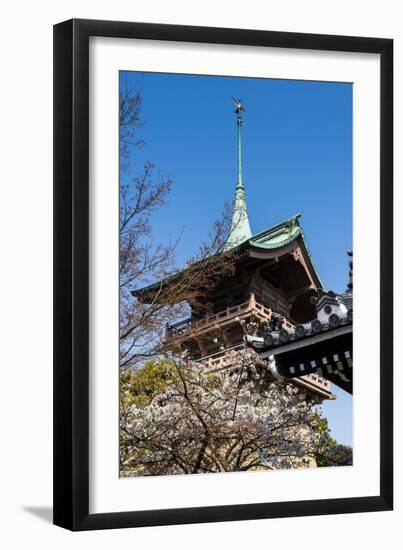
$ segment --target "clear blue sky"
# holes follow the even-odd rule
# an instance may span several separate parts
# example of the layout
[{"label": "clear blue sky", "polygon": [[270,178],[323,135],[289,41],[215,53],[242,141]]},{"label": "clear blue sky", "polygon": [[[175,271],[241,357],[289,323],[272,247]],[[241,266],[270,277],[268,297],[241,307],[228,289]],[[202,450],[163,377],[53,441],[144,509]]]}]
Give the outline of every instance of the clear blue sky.
[{"label": "clear blue sky", "polygon": [[[346,250],[352,247],[352,84],[227,77],[120,72],[121,85],[136,88],[141,87],[143,99],[142,114],[144,125],[139,134],[146,146],[133,152],[132,160],[140,169],[146,160],[153,161],[163,175],[172,177],[173,185],[166,205],[155,214],[152,223],[155,240],[175,239],[182,232],[177,261],[181,265],[196,252],[199,244],[206,236],[214,221],[219,218],[225,202],[231,202],[236,184],[236,118],[231,96],[242,98],[246,110],[243,127],[243,173],[252,232],[256,233],[298,212],[302,214],[300,221],[312,256],[325,287],[337,291],[345,291],[348,277],[348,265]],[[334,387],[338,400],[324,403],[323,408],[335,438],[341,442],[352,443],[351,424],[352,401],[349,395]]]}]

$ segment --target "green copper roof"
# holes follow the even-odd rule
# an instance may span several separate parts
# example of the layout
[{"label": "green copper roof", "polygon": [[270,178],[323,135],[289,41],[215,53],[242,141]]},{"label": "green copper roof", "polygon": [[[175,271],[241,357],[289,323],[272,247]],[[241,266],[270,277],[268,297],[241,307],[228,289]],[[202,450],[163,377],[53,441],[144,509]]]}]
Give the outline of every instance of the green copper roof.
[{"label": "green copper roof", "polygon": [[296,239],[300,236],[302,239],[308,256],[316,276],[322,288],[323,284],[313,261],[307,245],[303,230],[299,224],[300,212],[280,223],[252,236],[235,248],[240,250],[251,247],[267,250],[272,250],[284,247]]},{"label": "green copper roof", "polygon": [[[269,228],[246,239],[236,246],[231,247],[232,252],[241,252],[252,247],[269,250],[281,248],[287,245],[299,237],[302,239],[306,253],[308,256],[312,267],[321,288],[324,288],[323,284],[310,254],[303,231],[299,224],[299,219],[302,214],[297,214],[280,223]],[[140,295],[138,294],[160,288],[161,280],[144,288],[131,292],[135,296]],[[180,272],[164,280],[167,282],[180,276]],[[186,271],[187,267],[182,270]]]},{"label": "green copper roof", "polygon": [[238,145],[238,176],[233,207],[231,226],[231,229],[226,243],[224,249],[227,251],[234,248],[243,242],[252,237],[248,216],[246,202],[246,195],[243,182],[242,165],[242,147],[241,134],[242,122],[241,111],[237,109]]},{"label": "green copper roof", "polygon": [[274,249],[282,247],[288,244],[302,234],[302,230],[299,224],[298,219],[301,214],[296,214],[290,218],[251,237],[249,241],[250,244],[256,247],[266,249]]}]

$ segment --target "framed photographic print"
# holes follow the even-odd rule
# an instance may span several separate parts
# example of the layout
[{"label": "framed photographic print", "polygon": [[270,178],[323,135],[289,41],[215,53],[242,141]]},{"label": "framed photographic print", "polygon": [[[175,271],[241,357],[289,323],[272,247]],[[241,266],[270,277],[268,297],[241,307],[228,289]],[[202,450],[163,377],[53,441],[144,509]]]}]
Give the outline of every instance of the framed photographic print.
[{"label": "framed photographic print", "polygon": [[335,36],[71,19],[54,27],[54,523],[68,529],[81,530],[392,510],[393,408],[392,108],[393,43],[391,39]]}]

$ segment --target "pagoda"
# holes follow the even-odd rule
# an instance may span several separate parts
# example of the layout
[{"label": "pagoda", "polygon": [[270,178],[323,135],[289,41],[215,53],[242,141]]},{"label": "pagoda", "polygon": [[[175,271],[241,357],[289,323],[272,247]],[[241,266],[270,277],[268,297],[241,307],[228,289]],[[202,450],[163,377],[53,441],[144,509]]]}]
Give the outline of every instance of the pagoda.
[{"label": "pagoda", "polygon": [[[232,274],[224,277],[209,291],[208,305],[204,308],[200,305],[204,300],[189,299],[190,317],[167,326],[166,339],[179,349],[188,351],[193,359],[209,364],[212,368],[226,368],[228,351],[243,348],[252,325],[256,337],[263,337],[268,324],[276,319],[280,321],[282,338],[286,341],[288,334],[293,332],[296,326],[315,319],[316,309],[312,299],[323,286],[308,249],[300,221],[300,213],[256,234],[251,231],[247,208],[242,166],[242,129],[244,109],[241,100],[234,100],[236,105],[237,139],[237,179],[232,213],[231,228],[222,253],[231,255],[235,261]],[[313,372],[292,378],[292,382],[298,385],[312,397],[319,400],[336,398],[331,391],[331,382]],[[154,294],[153,289],[163,284],[171,284],[167,280],[132,293],[142,302],[152,301]]]}]

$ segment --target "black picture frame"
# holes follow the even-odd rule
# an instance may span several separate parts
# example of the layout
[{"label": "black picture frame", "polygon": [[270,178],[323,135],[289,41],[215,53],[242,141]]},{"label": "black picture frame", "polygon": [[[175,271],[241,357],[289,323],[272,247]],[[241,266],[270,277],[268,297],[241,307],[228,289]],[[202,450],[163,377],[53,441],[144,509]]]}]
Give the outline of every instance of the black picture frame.
[{"label": "black picture frame", "polygon": [[[54,524],[72,530],[83,530],[239,520],[391,510],[393,505],[393,248],[393,39],[335,36],[249,30],[74,19],[55,25],[54,30]],[[94,514],[89,513],[89,224],[89,42],[92,36],[142,39],[351,52],[378,53],[381,58],[380,189],[381,241],[380,389],[380,494],[365,497],[235,505]]]}]

